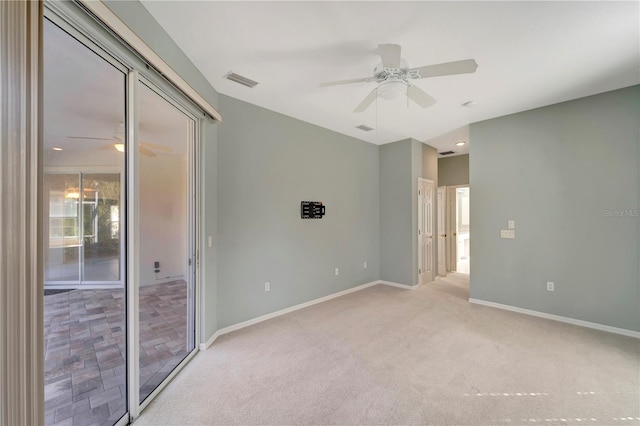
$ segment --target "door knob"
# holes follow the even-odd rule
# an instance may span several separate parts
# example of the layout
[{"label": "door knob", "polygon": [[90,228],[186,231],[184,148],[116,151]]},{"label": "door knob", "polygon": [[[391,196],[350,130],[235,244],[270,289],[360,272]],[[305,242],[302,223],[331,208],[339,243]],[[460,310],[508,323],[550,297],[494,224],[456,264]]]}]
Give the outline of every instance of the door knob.
[{"label": "door knob", "polygon": [[446,234],[442,234],[439,236],[443,237],[446,237]]}]

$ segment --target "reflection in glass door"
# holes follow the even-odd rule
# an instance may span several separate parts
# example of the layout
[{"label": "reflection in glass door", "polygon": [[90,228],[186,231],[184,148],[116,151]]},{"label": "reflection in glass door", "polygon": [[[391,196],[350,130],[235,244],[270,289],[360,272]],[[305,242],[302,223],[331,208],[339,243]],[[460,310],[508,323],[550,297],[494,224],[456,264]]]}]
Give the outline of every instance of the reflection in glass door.
[{"label": "reflection in glass door", "polygon": [[[161,387],[195,352],[195,200],[194,165],[197,119],[148,80],[139,76],[135,66],[121,64],[119,60],[139,61],[120,51],[115,59],[50,10],[44,21],[43,124],[43,236],[45,292],[44,322],[45,372],[45,425],[117,424],[133,420]],[[60,8],[76,7],[66,2]]]},{"label": "reflection in glass door", "polygon": [[73,288],[85,284],[106,286],[116,284],[120,285],[121,277],[121,267],[120,208],[121,202],[120,173],[45,173],[44,180],[45,240],[47,248],[45,255],[45,288]]},{"label": "reflection in glass door", "polygon": [[194,284],[192,258],[192,208],[191,204],[192,184],[190,177],[191,164],[190,160],[194,144],[195,121],[181,109],[145,84],[140,83],[138,92],[139,108],[138,180],[139,184],[139,317],[139,401],[143,402],[195,348]]},{"label": "reflection in glass door", "polygon": [[45,264],[44,327],[45,367],[45,425],[113,425],[127,414],[125,284],[123,277],[122,245],[123,239],[121,178],[124,174],[124,155],[115,148],[120,124],[125,120],[125,99],[126,69],[105,55],[101,56],[46,18],[44,22],[43,133],[43,239]]}]

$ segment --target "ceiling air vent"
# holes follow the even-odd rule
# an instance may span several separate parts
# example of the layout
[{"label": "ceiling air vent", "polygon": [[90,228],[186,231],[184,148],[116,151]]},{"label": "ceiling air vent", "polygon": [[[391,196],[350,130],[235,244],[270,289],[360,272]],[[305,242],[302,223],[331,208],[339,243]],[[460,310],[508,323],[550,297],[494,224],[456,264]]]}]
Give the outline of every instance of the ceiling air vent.
[{"label": "ceiling air vent", "polygon": [[361,130],[366,132],[374,130],[373,128],[363,124],[355,127]]},{"label": "ceiling air vent", "polygon": [[230,72],[225,75],[225,78],[245,86],[251,88],[258,84],[257,82],[240,75],[237,74],[230,71]]},{"label": "ceiling air vent", "polygon": [[456,152],[452,151],[447,151],[443,152],[439,153],[439,154],[444,156],[453,154]]}]

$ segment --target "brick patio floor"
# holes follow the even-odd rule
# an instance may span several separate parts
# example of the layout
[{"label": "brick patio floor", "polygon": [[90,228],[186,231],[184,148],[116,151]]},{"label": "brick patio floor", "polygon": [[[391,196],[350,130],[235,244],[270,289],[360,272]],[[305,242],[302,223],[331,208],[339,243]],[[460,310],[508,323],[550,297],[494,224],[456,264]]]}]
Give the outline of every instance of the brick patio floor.
[{"label": "brick patio floor", "polygon": [[[45,297],[45,424],[50,425],[82,425],[97,424],[112,425],[126,412],[125,323],[125,301],[123,289],[101,289],[97,290],[74,290]],[[140,401],[146,398],[157,386],[188,354],[187,345],[187,284],[183,280],[140,287]]]}]

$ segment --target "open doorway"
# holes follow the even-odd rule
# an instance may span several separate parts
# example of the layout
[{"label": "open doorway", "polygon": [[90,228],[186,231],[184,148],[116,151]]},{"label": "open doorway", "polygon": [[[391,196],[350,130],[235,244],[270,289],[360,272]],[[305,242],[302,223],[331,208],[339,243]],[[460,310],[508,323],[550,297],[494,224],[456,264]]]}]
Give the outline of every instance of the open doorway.
[{"label": "open doorway", "polygon": [[457,187],[456,192],[455,229],[454,235],[456,239],[455,244],[456,254],[455,259],[457,272],[468,274],[470,273],[470,231],[469,208],[469,187]]},{"label": "open doorway", "polygon": [[470,274],[470,189],[468,185],[460,185],[446,187],[446,232],[443,237],[446,237],[446,268],[448,272],[454,272]]}]

